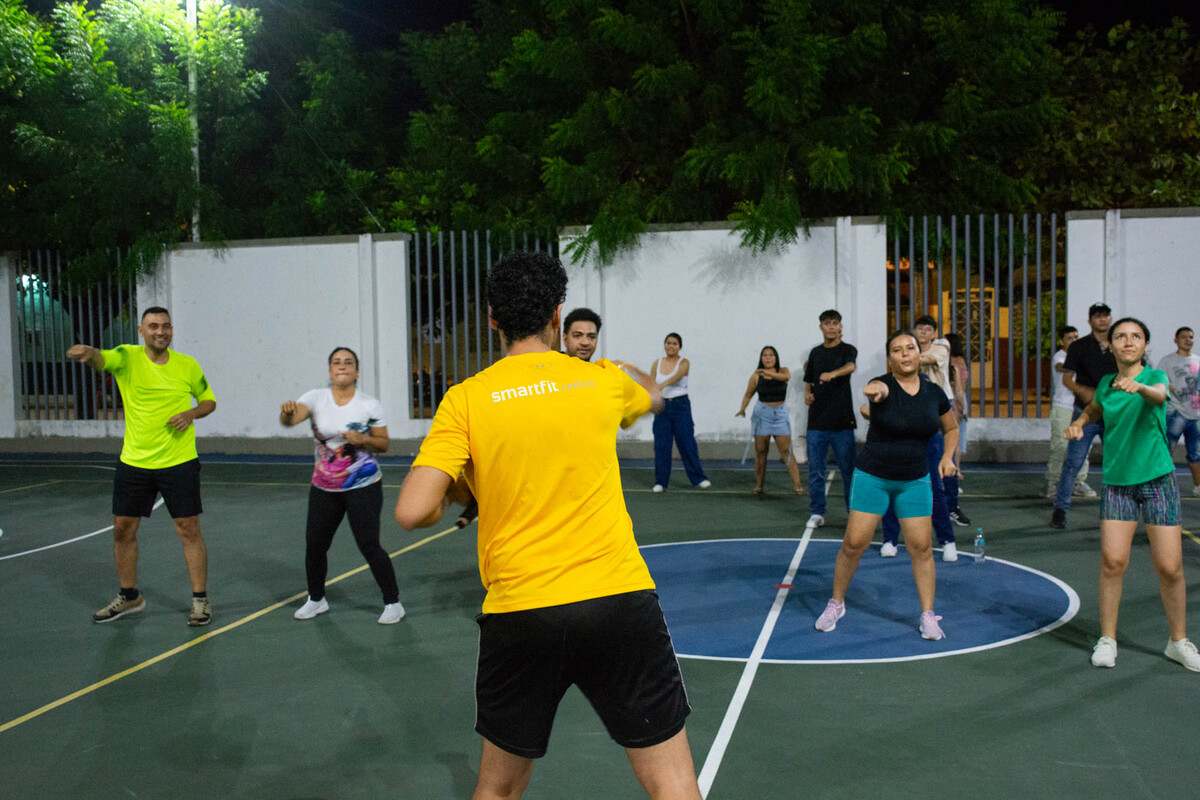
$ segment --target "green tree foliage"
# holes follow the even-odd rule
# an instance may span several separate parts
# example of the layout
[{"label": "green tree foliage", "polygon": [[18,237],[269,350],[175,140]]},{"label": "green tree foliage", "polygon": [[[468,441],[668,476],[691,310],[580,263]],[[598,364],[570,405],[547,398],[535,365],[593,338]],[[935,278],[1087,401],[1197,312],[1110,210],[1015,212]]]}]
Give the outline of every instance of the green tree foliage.
[{"label": "green tree foliage", "polygon": [[615,6],[602,0],[481,0],[473,25],[456,25],[437,36],[409,36],[406,53],[430,106],[410,119],[408,161],[390,176],[395,196],[388,212],[392,225],[473,225],[478,219],[530,226],[567,222],[590,223],[574,254],[607,261],[653,223],[732,218],[749,246],[762,247],[790,240],[811,219],[832,214],[1018,208],[1033,201],[1036,188],[1017,164],[1059,114],[1051,90],[1055,75],[1052,48],[1058,18],[1026,0],[685,0],[671,3],[635,0]]},{"label": "green tree foliage", "polygon": [[1085,31],[1061,51],[1062,95],[1068,112],[1060,124],[1047,132],[1043,144],[1032,153],[1028,169],[1043,188],[1040,206],[1059,209],[1184,206],[1200,205],[1200,102],[1194,82],[1200,77],[1200,56],[1185,24],[1178,20],[1163,30],[1136,28],[1127,23],[1114,27],[1099,41],[1094,31]]},{"label": "green tree foliage", "polygon": [[[107,0],[94,12],[81,3],[59,3],[45,20],[28,13],[19,0],[0,0],[0,123],[3,172],[0,200],[0,235],[7,246],[56,246],[64,252],[78,271],[92,272],[110,269],[112,247],[132,248],[134,257],[125,262],[137,268],[153,264],[164,245],[187,237],[194,200],[201,197],[206,236],[220,238],[226,198],[235,195],[238,155],[246,140],[245,122],[265,76],[245,67],[245,42],[257,22],[254,13],[235,9],[221,0],[201,2],[199,32],[189,31],[182,8],[170,0]],[[195,52],[201,87],[198,110],[201,123],[202,173],[209,177],[199,188],[193,177],[186,74],[188,54]]]}]

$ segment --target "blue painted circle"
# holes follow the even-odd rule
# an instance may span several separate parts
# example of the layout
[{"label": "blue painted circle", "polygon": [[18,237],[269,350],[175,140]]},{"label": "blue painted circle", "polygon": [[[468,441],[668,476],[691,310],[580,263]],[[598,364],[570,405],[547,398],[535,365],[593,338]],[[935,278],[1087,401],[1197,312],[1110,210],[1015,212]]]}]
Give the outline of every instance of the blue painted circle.
[{"label": "blue painted circle", "polygon": [[[1078,610],[1079,598],[1071,587],[1054,577],[1014,563],[990,558],[980,565],[967,554],[954,563],[937,562],[936,609],[947,637],[940,641],[924,641],[916,631],[920,610],[911,573],[911,563],[902,547],[898,558],[882,559],[875,547],[865,553],[846,597],[847,612],[832,633],[817,632],[813,625],[829,598],[839,540],[813,539],[808,543],[765,650],[763,661],[786,663],[820,663],[906,660],[944,656],[1001,646],[1045,632],[1069,621]],[[732,539],[645,546],[641,549],[655,580],[676,651],[682,657],[742,660],[750,658],[801,540],[793,539]]]}]

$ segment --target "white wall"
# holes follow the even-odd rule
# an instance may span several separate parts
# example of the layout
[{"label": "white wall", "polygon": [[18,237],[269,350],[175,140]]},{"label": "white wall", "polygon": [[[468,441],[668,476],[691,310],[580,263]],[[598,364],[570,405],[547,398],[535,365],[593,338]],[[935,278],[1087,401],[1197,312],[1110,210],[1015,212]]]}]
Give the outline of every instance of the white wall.
[{"label": "white wall", "polygon": [[[816,225],[792,245],[757,255],[739,246],[739,237],[726,224],[652,230],[634,249],[606,267],[568,266],[571,281],[565,307],[589,306],[603,317],[599,356],[631,360],[646,368],[661,354],[665,334],[676,330],[684,339],[684,353],[691,362],[689,385],[698,440],[745,440],[750,422],[733,417],[762,345],[773,344],[795,376],[788,401],[800,400],[799,380],[807,351],[821,342],[817,315],[826,308],[837,308],[843,313],[846,340],[860,348],[859,368],[854,380],[856,395],[867,378],[882,371],[885,313],[885,228],[879,221],[844,218]],[[625,434],[626,439],[651,440],[650,419],[644,419]],[[565,247],[575,235],[567,230],[561,243]]]},{"label": "white wall", "polygon": [[1071,322],[1087,332],[1087,306],[1101,299],[1113,308],[1114,317],[1135,316],[1146,322],[1151,329],[1151,357],[1154,362],[1174,349],[1173,332],[1184,325],[1200,329],[1200,294],[1197,290],[1197,279],[1200,275],[1200,209],[1155,209],[1094,212],[1068,215],[1068,316]]},{"label": "white wall", "polygon": [[366,236],[231,243],[227,248],[187,245],[173,249],[153,277],[139,286],[138,308],[161,304],[171,310],[176,331],[175,348],[198,358],[218,399],[218,411],[200,423],[201,435],[257,438],[283,436],[308,437],[308,429],[300,425],[286,432],[277,424],[278,404],[328,382],[326,356],[337,345],[351,346],[361,357],[360,387],[384,402],[390,433],[395,438],[421,437],[428,428],[427,421],[409,420],[409,390],[407,358],[406,235]]},{"label": "white wall", "polygon": [[0,438],[16,436],[16,421],[18,386],[17,382],[20,366],[17,339],[18,334],[16,314],[16,274],[7,258],[0,253]]}]

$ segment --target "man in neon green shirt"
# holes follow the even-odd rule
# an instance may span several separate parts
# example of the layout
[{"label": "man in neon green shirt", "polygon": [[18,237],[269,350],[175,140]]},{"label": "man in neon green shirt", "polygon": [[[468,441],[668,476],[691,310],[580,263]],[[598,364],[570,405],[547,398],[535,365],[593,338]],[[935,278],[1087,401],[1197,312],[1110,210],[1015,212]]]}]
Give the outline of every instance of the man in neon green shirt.
[{"label": "man in neon green shirt", "polygon": [[170,349],[174,331],[168,310],[156,306],[144,310],[139,328],[145,346],[121,345],[108,351],[77,343],[67,351],[68,358],[112,374],[117,382],[125,411],[125,435],[114,483],[113,501],[115,562],[121,591],[114,600],[93,615],[94,622],[102,623],[145,610],[145,599],[137,588],[138,531],[141,518],[150,516],[157,495],[161,493],[182,543],[193,595],[189,626],[209,625],[213,613],[206,592],[207,554],[198,519],[202,509],[200,493],[200,468],[192,423],[216,410],[215,397],[196,359]]}]

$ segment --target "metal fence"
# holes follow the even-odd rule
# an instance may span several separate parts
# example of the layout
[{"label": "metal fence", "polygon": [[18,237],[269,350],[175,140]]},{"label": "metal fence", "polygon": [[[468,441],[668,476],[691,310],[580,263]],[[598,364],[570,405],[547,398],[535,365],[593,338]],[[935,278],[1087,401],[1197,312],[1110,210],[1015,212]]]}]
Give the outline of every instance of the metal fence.
[{"label": "metal fence", "polygon": [[913,217],[888,227],[888,329],[911,327],[915,319],[927,315],[936,319],[943,334],[957,332],[963,339],[963,353],[969,372],[970,415],[980,417],[1047,417],[1056,377],[1051,366],[1059,326],[1065,324],[1066,278],[1066,227],[1058,214],[975,214]]},{"label": "metal fence", "polygon": [[554,234],[532,233],[519,234],[484,231],[442,231],[416,233],[409,244],[408,306],[410,325],[409,337],[413,418],[430,418],[448,388],[492,364],[501,355],[499,337],[488,326],[484,285],[488,266],[506,254],[519,249],[558,255],[558,240]]},{"label": "metal fence", "polygon": [[[48,250],[29,250],[9,255],[16,277],[17,344],[20,381],[18,412],[25,419],[52,420],[123,419],[123,410],[119,393],[112,377],[66,359],[65,352],[75,342],[108,348],[137,341],[136,286],[132,278],[108,278],[99,282],[83,283],[69,281],[65,262],[58,253]],[[114,256],[116,272],[120,273],[120,256]]]}]

